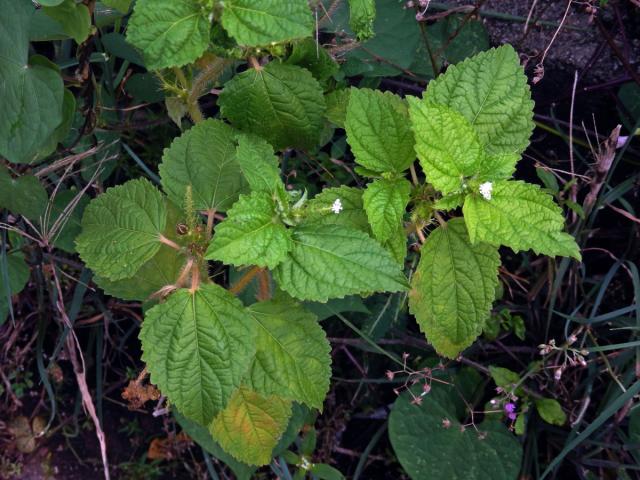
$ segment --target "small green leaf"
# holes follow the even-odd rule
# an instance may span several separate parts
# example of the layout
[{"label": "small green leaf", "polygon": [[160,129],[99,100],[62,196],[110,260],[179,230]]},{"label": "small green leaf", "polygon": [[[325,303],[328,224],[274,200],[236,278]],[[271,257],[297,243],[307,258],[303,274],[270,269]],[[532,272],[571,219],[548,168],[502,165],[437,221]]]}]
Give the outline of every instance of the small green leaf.
[{"label": "small green leaf", "polygon": [[91,16],[89,10],[85,4],[78,3],[74,0],[65,0],[60,5],[50,7],[46,6],[42,8],[46,14],[61,24],[64,32],[74,39],[79,44],[83,43],[88,37],[91,30]]},{"label": "small green leaf", "polygon": [[464,221],[460,218],[456,218],[439,227],[431,233],[421,250],[420,262],[412,281],[412,288],[409,298],[409,306],[423,332],[439,354],[454,358],[479,336],[489,316],[498,280],[497,276],[500,258],[496,248],[486,244],[479,243],[474,246],[470,243]]},{"label": "small green leaf", "polygon": [[209,12],[196,0],[137,0],[127,28],[127,40],[143,52],[147,68],[151,70],[157,70],[170,67],[178,67],[195,61],[204,53],[209,44],[210,27]]},{"label": "small green leaf", "polygon": [[302,67],[310,71],[315,78],[321,83],[324,84],[335,74],[339,71],[339,65],[331,56],[328,52],[317,43],[315,39],[308,38],[295,44],[291,53],[285,63]]},{"label": "small green leaf", "polygon": [[43,62],[36,56],[32,62],[28,62],[29,48],[29,26],[36,10],[30,1],[0,0],[0,79],[0,96],[3,102],[0,118],[0,155],[15,163],[28,163],[37,157],[40,150],[63,120],[62,112],[64,91],[63,82],[57,69],[48,62]]},{"label": "small green leaf", "polygon": [[411,184],[405,178],[389,179],[382,178],[368,184],[363,196],[364,207],[375,238],[382,243],[392,238],[398,231],[398,227],[402,225],[403,218],[409,199],[411,191]]},{"label": "small green leaf", "polygon": [[275,43],[283,42],[310,36],[313,32],[314,22],[307,0],[225,0],[221,22],[224,28],[240,45],[252,47],[265,46]]},{"label": "small green leaf", "polygon": [[194,207],[198,210],[206,211],[213,210],[225,212],[238,198],[239,194],[246,190],[246,183],[241,173],[241,169],[236,157],[235,131],[228,125],[219,120],[209,119],[196,125],[174,140],[169,148],[165,149],[159,171],[164,189],[171,200],[177,205],[183,206],[187,187],[191,185]]},{"label": "small green leaf", "polygon": [[350,17],[349,22],[350,29],[355,33],[358,40],[363,41],[370,39],[374,36],[374,21],[376,17],[376,7],[375,0],[349,0]]},{"label": "small green leaf", "polygon": [[497,386],[508,392],[512,391],[513,387],[520,382],[520,377],[517,373],[510,370],[506,368],[493,366],[489,366],[489,370],[492,377]]},{"label": "small green leaf", "polygon": [[328,93],[325,97],[327,107],[325,115],[328,120],[336,126],[344,129],[346,120],[347,108],[349,102],[351,89],[339,89]]},{"label": "small green leaf", "polygon": [[271,194],[264,192],[252,192],[249,196],[242,195],[239,200],[228,212],[227,218],[215,227],[215,234],[206,254],[206,258],[212,260],[218,260],[235,266],[254,265],[273,269],[284,259],[292,247],[291,233],[281,221],[276,210],[276,206]]},{"label": "small green leaf", "polygon": [[[488,478],[496,480],[514,480],[518,477],[522,456],[522,447],[514,435],[499,421],[487,420],[473,428],[464,428],[461,424],[468,412],[459,412],[456,406],[459,402],[459,393],[454,387],[438,384],[427,394],[422,397],[419,405],[412,403],[410,392],[406,392],[399,396],[393,406],[389,419],[389,435],[394,451],[406,473],[414,480],[484,480]],[[422,393],[414,388],[413,395],[418,396]]]},{"label": "small green leaf", "polygon": [[25,255],[21,252],[15,252],[4,255],[0,251],[0,326],[4,323],[9,313],[9,305],[10,297],[20,292],[27,284],[30,274],[30,270],[25,260]]},{"label": "small green leaf", "polygon": [[543,398],[541,399],[535,399],[535,406],[542,419],[547,423],[559,426],[565,425],[566,419],[566,415],[558,401],[548,398]]},{"label": "small green leaf", "polygon": [[256,135],[246,134],[236,134],[236,140],[237,144],[236,153],[237,160],[244,176],[248,183],[252,191],[274,192],[278,187],[283,185],[280,175],[280,170],[278,157],[274,154],[273,147],[260,137]]},{"label": "small green leaf", "polygon": [[320,480],[344,480],[345,478],[340,471],[333,467],[327,464],[319,463],[313,465],[310,470],[313,474],[316,477]]},{"label": "small green leaf", "polygon": [[250,69],[241,73],[228,82],[219,97],[220,113],[239,129],[260,135],[277,149],[282,149],[286,147],[311,148],[316,147],[323,125],[323,115],[326,108],[321,86],[309,71],[297,66],[280,64],[274,61],[259,69]]},{"label": "small green leaf", "polygon": [[424,97],[427,104],[436,104],[448,106],[465,116],[477,132],[481,142],[485,147],[489,155],[522,153],[529,144],[529,138],[533,130],[533,104],[526,76],[520,64],[518,55],[511,45],[505,45],[482,52],[454,66],[450,66],[444,74],[430,82]]},{"label": "small green leaf", "polygon": [[308,225],[296,228],[293,233],[293,248],[286,258],[274,271],[274,277],[279,286],[294,297],[303,300],[312,300],[324,302],[331,298],[340,298],[351,294],[381,291],[395,292],[407,290],[406,279],[399,265],[385,249],[363,232],[349,228],[335,225]]},{"label": "small green leaf", "polygon": [[210,430],[216,441],[229,453],[238,460],[251,465],[267,465],[271,460],[272,452],[285,430],[292,413],[290,402],[273,395],[265,397],[245,387],[241,387],[235,391],[227,406],[212,422]]},{"label": "small green leaf", "polygon": [[465,195],[461,193],[456,193],[454,194],[447,195],[439,199],[434,203],[433,207],[438,210],[448,211],[449,210],[453,210],[464,205]]},{"label": "small green leaf", "polygon": [[[352,187],[342,186],[335,188],[326,188],[319,194],[308,202],[307,213],[305,224],[339,225],[359,230],[370,234],[370,229],[367,216],[363,204],[363,193],[362,189]],[[338,215],[332,210],[332,206],[339,199],[342,209]]]},{"label": "small green leaf", "polygon": [[381,242],[381,244],[386,250],[390,252],[393,257],[400,265],[404,265],[404,261],[407,254],[407,235],[403,223],[400,223],[392,233],[390,238],[385,241]]},{"label": "small green leaf", "polygon": [[82,223],[82,232],[76,239],[77,250],[86,265],[98,274],[111,280],[118,280],[131,277],[149,260],[157,253],[161,246],[160,235],[164,230],[167,218],[167,212],[165,200],[160,192],[146,179],[130,180],[119,186],[108,189],[105,193],[90,202],[84,212]]},{"label": "small green leaf", "polygon": [[46,191],[37,178],[31,175],[23,175],[13,179],[7,168],[0,164],[0,208],[5,208],[17,215],[22,215],[33,222],[38,221],[43,214],[48,201],[48,196]]},{"label": "small green leaf", "polygon": [[247,310],[257,324],[257,352],[249,371],[249,385],[257,392],[263,395],[277,394],[281,397],[305,403],[311,407],[321,409],[329,388],[331,369],[330,345],[314,314],[307,311],[299,304],[291,301],[271,301],[252,304]]},{"label": "small green leaf", "polygon": [[406,103],[399,97],[389,92],[383,92],[366,89],[352,89],[347,110],[345,126],[347,133],[347,138],[357,163],[369,170],[376,172],[387,172],[400,173],[407,169],[415,159],[414,144],[414,138],[410,126]]},{"label": "small green leaf", "polygon": [[241,302],[225,289],[214,284],[205,284],[194,292],[183,288],[170,295],[165,303],[158,305],[148,311],[140,332],[144,359],[151,376],[151,380],[186,417],[202,424],[208,424],[221,411],[225,408],[245,375],[255,352],[256,329],[253,321],[245,311]]},{"label": "small green leaf", "polygon": [[564,221],[561,209],[553,202],[553,197],[541,190],[539,186],[519,181],[500,181],[493,183],[490,200],[475,192],[467,195],[463,209],[464,216],[472,243],[486,242],[496,246],[505,245],[517,252],[531,249],[538,254],[568,256],[581,260],[579,248],[574,239],[569,234],[562,232]]},{"label": "small green leaf", "polygon": [[435,105],[430,106],[414,97],[409,97],[410,106],[409,111],[412,125],[416,139],[416,151],[422,167],[429,182],[437,189],[446,194],[458,192],[463,188],[467,178],[472,176],[480,171],[484,156],[483,148],[475,131],[467,119],[457,112],[447,107]]}]

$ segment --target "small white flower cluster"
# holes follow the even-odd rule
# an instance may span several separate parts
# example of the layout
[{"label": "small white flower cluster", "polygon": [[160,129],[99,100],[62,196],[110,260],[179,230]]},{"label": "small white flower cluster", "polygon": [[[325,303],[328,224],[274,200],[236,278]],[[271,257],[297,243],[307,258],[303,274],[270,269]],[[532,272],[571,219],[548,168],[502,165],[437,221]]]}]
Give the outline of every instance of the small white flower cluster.
[{"label": "small white flower cluster", "polygon": [[483,198],[487,200],[491,200],[492,196],[492,194],[493,186],[491,182],[484,182],[486,183],[482,183],[479,187],[479,191]]},{"label": "small white flower cluster", "polygon": [[331,209],[333,213],[338,214],[343,210],[343,206],[341,201],[338,197],[338,199],[336,199],[332,205]]}]

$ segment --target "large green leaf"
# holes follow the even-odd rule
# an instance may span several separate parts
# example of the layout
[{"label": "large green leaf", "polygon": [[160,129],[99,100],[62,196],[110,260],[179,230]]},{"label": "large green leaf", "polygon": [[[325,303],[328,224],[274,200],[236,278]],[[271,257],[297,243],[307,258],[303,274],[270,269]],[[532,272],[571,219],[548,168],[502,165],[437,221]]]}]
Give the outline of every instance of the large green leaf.
[{"label": "large green leaf", "polygon": [[383,92],[366,89],[352,89],[347,110],[345,126],[347,134],[347,139],[357,163],[374,172],[401,172],[407,169],[415,159],[414,144],[414,138],[410,126],[406,103],[400,98],[389,92]]},{"label": "large green leaf", "polygon": [[255,352],[256,327],[239,300],[226,290],[214,284],[205,284],[194,292],[182,289],[170,295],[166,302],[156,306],[147,312],[140,334],[143,352],[142,358],[146,362],[152,381],[185,416],[202,424],[209,424],[218,413],[224,409],[246,373]]},{"label": "large green leaf", "polygon": [[517,252],[530,249],[539,254],[569,256],[581,260],[580,251],[573,237],[562,231],[564,227],[564,219],[561,208],[555,204],[552,196],[541,190],[539,186],[519,181],[499,181],[492,184],[492,190],[489,200],[477,192],[470,193],[465,200],[463,211],[471,242],[486,242],[496,246],[505,245]]},{"label": "large green leaf", "polygon": [[43,213],[48,200],[47,192],[36,177],[31,175],[24,175],[14,178],[10,174],[8,169],[0,164],[0,208],[5,208],[17,215],[22,215],[32,221],[38,221],[40,217]]},{"label": "large green leaf", "polygon": [[267,301],[253,304],[247,309],[257,324],[257,352],[249,371],[249,385],[257,392],[263,395],[277,394],[281,397],[301,402],[315,408],[321,409],[330,384],[331,368],[330,345],[323,330],[320,326],[315,315],[307,311],[299,304],[289,301]]},{"label": "large green leaf", "polygon": [[286,258],[274,271],[274,277],[280,287],[296,298],[303,300],[326,301],[330,298],[341,298],[347,295],[381,291],[403,291],[407,289],[406,279],[399,265],[385,249],[363,232],[349,228],[335,225],[309,225],[296,228],[293,234],[293,248]]},{"label": "large green leaf", "polygon": [[49,7],[42,7],[45,13],[56,21],[60,23],[65,33],[71,37],[79,44],[85,41],[88,37],[91,30],[91,16],[88,7],[82,3],[78,3],[74,0],[64,0],[60,5]]},{"label": "large green leaf", "polygon": [[307,37],[312,34],[314,23],[307,0],[225,0],[221,21],[223,26],[227,31],[240,45],[255,47]]},{"label": "large green leaf", "polygon": [[[363,204],[363,193],[362,189],[352,187],[343,186],[335,188],[327,188],[308,202],[307,215],[305,220],[305,224],[310,224],[314,223],[326,225],[339,225],[359,230],[369,234],[370,230],[368,220]],[[338,215],[331,208],[338,199],[342,208]]]},{"label": "large green leaf", "polygon": [[409,110],[416,141],[415,149],[428,181],[435,187],[445,194],[460,191],[463,187],[467,178],[479,173],[485,154],[476,132],[466,118],[457,112],[447,107],[435,105],[428,105],[411,96]]},{"label": "large green leaf", "polygon": [[523,152],[529,143],[529,138],[533,130],[533,103],[525,74],[520,64],[518,55],[511,45],[504,45],[498,48],[482,52],[456,65],[449,67],[445,74],[430,82],[424,97],[429,104],[439,104],[448,106],[464,115],[474,127],[489,155],[502,154],[518,154]]},{"label": "large green leaf", "polygon": [[256,191],[247,196],[243,195],[239,200],[229,211],[226,219],[215,227],[215,234],[206,254],[206,259],[217,260],[236,266],[251,265],[273,268],[283,260],[292,247],[291,233],[281,221],[276,210],[276,205],[270,193]]},{"label": "large green leaf", "polygon": [[35,11],[34,6],[29,1],[0,0],[0,79],[0,96],[3,102],[0,118],[0,155],[14,163],[26,163],[36,158],[39,150],[54,132],[63,120],[62,110],[64,89],[62,80],[55,67],[39,59],[30,63],[28,59],[29,49],[29,25]]},{"label": "large green leaf", "polygon": [[374,36],[374,21],[376,17],[376,9],[375,0],[349,0],[350,17],[349,22],[350,27],[355,33],[358,40],[362,41],[370,39]]},{"label": "large green leaf", "polygon": [[240,193],[247,190],[245,181],[241,173],[240,165],[236,159],[235,132],[230,126],[219,120],[209,119],[196,125],[178,138],[174,140],[169,148],[165,149],[159,171],[164,189],[171,200],[177,205],[184,205],[187,187],[191,185],[194,207],[198,210],[210,210],[225,211],[237,200]]},{"label": "large green leaf", "polygon": [[287,426],[292,413],[290,401],[284,400],[275,395],[263,396],[246,387],[241,387],[234,393],[227,406],[212,422],[210,430],[216,441],[231,455],[242,462],[253,465],[266,465],[271,461],[272,453]]},{"label": "large green leaf", "polygon": [[364,207],[374,235],[380,242],[385,242],[393,237],[399,230],[402,225],[402,220],[409,200],[411,189],[411,184],[407,180],[402,178],[394,179],[386,179],[382,178],[368,184],[363,196]]},{"label": "large green leaf", "polygon": [[210,12],[197,0],[137,0],[127,30],[127,40],[143,52],[147,68],[151,70],[183,65],[196,61],[205,51],[209,43],[209,37],[211,25],[208,16]]},{"label": "large green leaf", "polygon": [[8,253],[5,255],[0,252],[0,326],[4,323],[9,313],[9,305],[10,297],[20,292],[25,286],[29,278],[30,270],[25,260],[24,254],[21,252]]},{"label": "large green leaf", "polygon": [[77,250],[86,265],[99,275],[112,280],[118,280],[131,277],[149,260],[157,253],[161,246],[160,235],[164,230],[167,218],[167,212],[165,200],[160,192],[146,179],[130,180],[122,185],[108,189],[105,193],[90,202],[84,212],[82,223],[82,232],[76,239]]},{"label": "large green leaf", "polygon": [[496,247],[482,243],[471,245],[463,218],[456,218],[439,227],[431,233],[421,250],[421,259],[412,281],[412,287],[409,297],[409,306],[423,332],[439,354],[452,358],[469,345],[479,336],[489,316],[498,281],[497,277],[500,258]]},{"label": "large green leaf", "polygon": [[517,480],[522,456],[522,447],[513,434],[501,422],[494,420],[486,420],[475,428],[461,426],[464,418],[460,416],[457,408],[459,392],[452,387],[438,384],[422,400],[421,405],[412,404],[409,392],[403,393],[394,403],[389,420],[389,436],[396,455],[407,474],[414,480],[484,480],[490,478],[496,480]]},{"label": "large green leaf", "polygon": [[260,137],[256,135],[246,134],[237,134],[236,139],[237,144],[236,153],[237,160],[244,176],[252,191],[257,191],[274,192],[279,185],[283,185],[280,175],[279,159],[274,155],[273,147]]},{"label": "large green leaf", "polygon": [[277,149],[288,147],[313,148],[317,143],[324,124],[323,119],[325,104],[321,86],[309,71],[297,66],[280,64],[274,61],[262,68],[248,70],[236,76],[226,84],[219,98],[221,114],[239,129],[260,135]]}]

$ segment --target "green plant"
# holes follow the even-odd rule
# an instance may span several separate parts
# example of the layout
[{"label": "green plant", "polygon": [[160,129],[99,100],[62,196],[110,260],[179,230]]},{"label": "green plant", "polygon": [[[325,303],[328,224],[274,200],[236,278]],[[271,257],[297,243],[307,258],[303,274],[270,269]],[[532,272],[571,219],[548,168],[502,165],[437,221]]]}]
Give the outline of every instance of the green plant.
[{"label": "green plant", "polygon": [[[454,358],[484,331],[498,287],[499,247],[581,259],[578,245],[564,230],[563,210],[540,187],[511,178],[533,131],[533,101],[516,52],[508,45],[479,54],[453,66],[429,84],[422,97],[401,98],[389,92],[348,87],[332,78],[337,66],[331,56],[312,41],[314,19],[307,0],[137,0],[128,27],[127,40],[142,52],[147,69],[155,71],[166,94],[169,113],[180,127],[188,116],[193,123],[162,154],[159,186],[146,179],[134,179],[108,189],[87,204],[75,248],[104,292],[123,299],[150,301],[140,333],[144,359],[151,378],[183,418],[205,428],[225,452],[246,464],[267,465],[301,404],[320,410],[331,382],[330,345],[315,315],[306,308],[309,302],[324,303],[350,295],[366,296],[375,292],[408,292],[409,306],[426,338],[440,355]],[[65,91],[55,69],[32,57],[33,69],[27,69],[26,33],[12,59],[0,58],[13,83],[40,87],[51,99],[45,113],[38,104],[11,122],[17,135],[0,137],[0,153],[13,162],[32,162],[57,144],[65,128]],[[326,187],[313,198],[282,180],[280,152],[320,150],[335,127],[345,129],[358,174],[369,180],[366,187]],[[352,26],[361,40],[372,36],[373,2],[353,0]],[[224,77],[232,75],[218,96],[219,118],[211,118],[198,100]],[[0,204],[46,225],[39,202],[32,211],[24,200],[0,199]],[[210,274],[211,263],[243,272],[235,284]],[[245,305],[235,296],[254,280],[259,283],[258,302]],[[22,31],[28,23],[28,7],[10,7]],[[455,417],[444,391],[428,401]],[[491,423],[506,449],[514,442],[504,426]],[[14,182],[9,172],[0,171],[0,181]],[[73,37],[84,38],[84,30],[73,28]],[[515,456],[505,477],[517,470]],[[490,440],[473,448],[495,448]],[[39,115],[47,121],[33,122],[28,115]],[[420,243],[419,256],[407,243]],[[28,125],[43,126],[30,136]],[[60,242],[64,229],[49,238]],[[425,426],[442,420],[428,418]]]}]

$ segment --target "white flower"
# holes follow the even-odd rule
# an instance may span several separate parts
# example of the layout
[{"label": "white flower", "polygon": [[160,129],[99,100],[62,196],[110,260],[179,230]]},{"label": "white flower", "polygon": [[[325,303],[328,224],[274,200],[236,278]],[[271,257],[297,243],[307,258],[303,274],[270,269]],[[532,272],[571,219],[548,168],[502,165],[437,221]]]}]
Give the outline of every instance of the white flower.
[{"label": "white flower", "polygon": [[343,208],[341,200],[339,198],[337,199],[336,199],[332,205],[331,209],[335,214],[339,214],[342,210]]},{"label": "white flower", "polygon": [[483,198],[487,200],[491,200],[492,196],[492,192],[493,186],[491,182],[485,182],[479,186],[479,191]]}]

